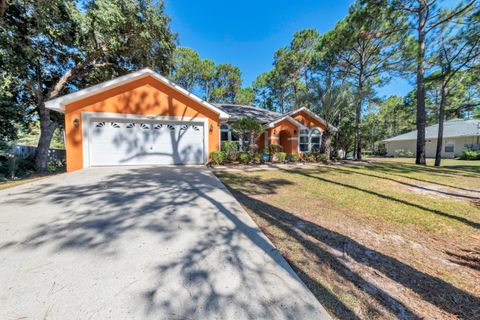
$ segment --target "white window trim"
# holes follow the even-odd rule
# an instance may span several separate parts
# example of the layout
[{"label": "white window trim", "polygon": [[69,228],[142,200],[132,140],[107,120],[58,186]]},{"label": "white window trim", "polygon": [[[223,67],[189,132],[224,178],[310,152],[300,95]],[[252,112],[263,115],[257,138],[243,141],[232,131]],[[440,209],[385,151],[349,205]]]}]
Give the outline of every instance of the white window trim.
[{"label": "white window trim", "polygon": [[167,116],[148,115],[130,114],[119,113],[99,112],[81,112],[82,124],[81,122],[82,137],[83,168],[90,168],[90,147],[89,132],[91,120],[100,119],[128,119],[135,120],[158,121],[187,122],[203,124],[204,128],[203,130],[204,134],[203,140],[204,150],[204,164],[208,163],[209,147],[208,142],[209,133],[208,118],[195,117],[187,118],[189,117]]},{"label": "white window trim", "polygon": [[[231,141],[236,142],[240,145],[238,146],[242,145],[242,140],[239,136],[238,140],[232,140],[232,132],[231,125],[227,124],[229,123],[222,122],[224,123],[220,123],[220,133],[219,137],[220,147],[221,148],[222,139],[221,138],[221,133],[224,132],[228,132],[228,136],[228,140],[226,141]],[[228,130],[226,129],[221,129],[221,126],[224,125],[228,126]],[[224,139],[223,141],[225,141]]]},{"label": "white window trim", "polygon": [[300,137],[302,136],[306,136],[300,134],[300,132],[299,130],[298,137],[299,138],[297,138],[299,142],[298,145],[298,150],[299,154],[302,154],[308,152],[312,152],[312,144],[311,140],[312,136],[312,132],[317,129],[320,133],[320,147],[321,145],[321,144],[323,133],[320,127],[313,127],[309,129],[308,128],[305,130],[308,130],[308,135],[306,135],[308,137],[308,150],[306,151],[301,151],[300,148]]}]

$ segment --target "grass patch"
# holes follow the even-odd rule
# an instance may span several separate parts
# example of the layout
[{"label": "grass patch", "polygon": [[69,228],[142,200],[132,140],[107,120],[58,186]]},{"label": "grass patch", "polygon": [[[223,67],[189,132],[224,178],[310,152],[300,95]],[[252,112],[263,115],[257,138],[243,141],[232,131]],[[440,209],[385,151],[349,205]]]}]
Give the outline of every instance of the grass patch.
[{"label": "grass patch", "polygon": [[373,318],[377,319],[402,318],[476,318],[480,312],[480,291],[478,284],[480,277],[480,238],[477,233],[480,228],[480,210],[473,201],[480,195],[480,165],[466,161],[447,160],[441,168],[416,166],[403,159],[389,159],[368,164],[320,167],[313,169],[276,170],[236,173],[222,172],[217,174],[247,210],[321,302],[335,318]]},{"label": "grass patch", "polygon": [[13,180],[8,180],[4,182],[0,182],[0,190],[8,189],[28,183],[44,179],[54,175],[64,173],[64,171],[59,171],[57,172],[41,175],[36,174],[21,178]]}]

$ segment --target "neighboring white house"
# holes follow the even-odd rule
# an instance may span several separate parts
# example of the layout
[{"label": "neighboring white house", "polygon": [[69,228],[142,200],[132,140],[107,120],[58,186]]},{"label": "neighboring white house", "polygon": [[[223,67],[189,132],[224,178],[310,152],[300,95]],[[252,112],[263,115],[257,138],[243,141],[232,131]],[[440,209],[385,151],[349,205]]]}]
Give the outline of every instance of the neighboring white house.
[{"label": "neighboring white house", "polygon": [[[445,122],[444,126],[442,154],[442,158],[452,158],[461,155],[465,149],[469,149],[480,150],[480,120],[477,119],[473,120],[454,119]],[[383,141],[385,143],[388,156],[398,156],[410,153],[416,154],[416,146],[417,130],[410,132],[387,139]],[[426,127],[426,157],[435,157],[438,131],[438,124]]]}]

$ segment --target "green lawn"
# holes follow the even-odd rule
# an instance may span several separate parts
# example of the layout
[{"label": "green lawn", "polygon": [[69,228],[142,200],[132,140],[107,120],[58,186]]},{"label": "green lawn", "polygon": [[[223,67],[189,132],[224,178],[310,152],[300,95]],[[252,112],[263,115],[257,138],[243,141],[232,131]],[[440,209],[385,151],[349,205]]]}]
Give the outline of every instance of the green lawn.
[{"label": "green lawn", "polygon": [[334,318],[424,318],[476,318],[480,313],[480,237],[479,233],[480,223],[480,162],[446,160],[441,168],[415,166],[412,159],[377,159],[370,164],[328,166],[311,169],[276,170],[236,173],[222,172],[216,173],[247,210],[260,227],[273,242]]}]

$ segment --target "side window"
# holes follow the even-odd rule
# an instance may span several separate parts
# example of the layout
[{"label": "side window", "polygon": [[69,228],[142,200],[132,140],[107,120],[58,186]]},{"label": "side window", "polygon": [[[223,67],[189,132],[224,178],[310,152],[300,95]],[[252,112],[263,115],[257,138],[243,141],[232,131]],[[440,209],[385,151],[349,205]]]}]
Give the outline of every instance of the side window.
[{"label": "side window", "polygon": [[445,143],[445,149],[444,147],[445,151],[444,152],[452,153],[454,152],[454,148],[455,144],[453,140],[446,140]]},{"label": "side window", "polygon": [[231,139],[230,127],[226,124],[221,124],[220,129],[220,137],[221,141],[230,141]]}]

